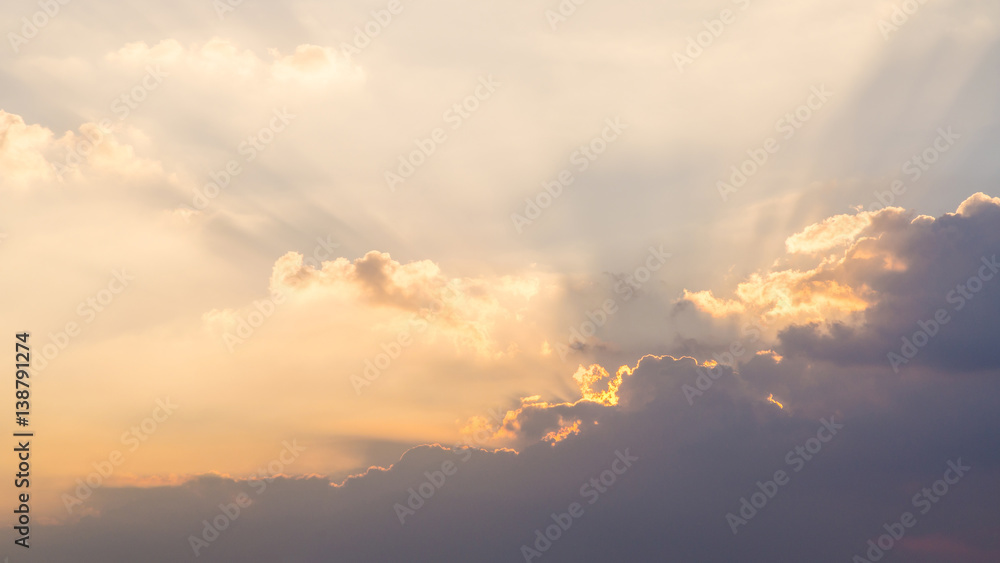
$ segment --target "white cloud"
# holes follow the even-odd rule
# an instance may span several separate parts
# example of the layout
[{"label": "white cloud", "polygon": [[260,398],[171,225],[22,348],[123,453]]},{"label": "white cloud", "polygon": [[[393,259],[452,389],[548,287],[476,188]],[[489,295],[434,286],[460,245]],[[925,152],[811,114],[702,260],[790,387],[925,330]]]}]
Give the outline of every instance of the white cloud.
[{"label": "white cloud", "polygon": [[176,39],[165,39],[152,46],[144,42],[130,43],[106,56],[108,60],[115,63],[137,66],[149,64],[177,67],[216,77],[230,76],[242,79],[260,78],[282,82],[292,82],[307,85],[325,85],[333,83],[350,83],[363,79],[363,71],[332,48],[306,44],[298,45],[292,54],[283,56],[278,49],[269,49],[270,60],[266,60],[248,49],[241,49],[230,40],[215,37],[201,45],[182,46]]}]

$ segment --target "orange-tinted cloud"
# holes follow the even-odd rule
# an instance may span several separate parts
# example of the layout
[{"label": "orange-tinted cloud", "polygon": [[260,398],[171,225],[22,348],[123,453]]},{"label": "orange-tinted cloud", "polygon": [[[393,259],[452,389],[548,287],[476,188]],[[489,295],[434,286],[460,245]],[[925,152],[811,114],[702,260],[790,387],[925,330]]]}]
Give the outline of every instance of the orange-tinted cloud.
[{"label": "orange-tinted cloud", "polygon": [[814,254],[826,251],[852,243],[863,230],[871,224],[871,214],[867,212],[861,212],[854,215],[843,214],[831,217],[819,223],[811,225],[801,232],[791,236],[786,241],[786,248],[789,253],[795,253]]}]

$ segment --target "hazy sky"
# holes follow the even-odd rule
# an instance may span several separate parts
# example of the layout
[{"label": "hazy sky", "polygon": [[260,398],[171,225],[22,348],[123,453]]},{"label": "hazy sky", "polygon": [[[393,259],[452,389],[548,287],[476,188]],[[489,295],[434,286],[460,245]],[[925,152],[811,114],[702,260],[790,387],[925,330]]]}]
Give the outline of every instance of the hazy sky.
[{"label": "hazy sky", "polygon": [[[843,2],[748,0],[483,2],[188,0],[131,4],[103,1],[17,0],[0,12],[0,192],[0,324],[9,336],[31,332],[31,549],[19,547],[10,522],[1,554],[14,561],[699,561],[824,561],[991,562],[1000,560],[999,352],[1000,194],[1000,5],[984,0]],[[3,507],[18,508],[14,453],[4,458]],[[908,510],[916,524],[893,527]]]}]

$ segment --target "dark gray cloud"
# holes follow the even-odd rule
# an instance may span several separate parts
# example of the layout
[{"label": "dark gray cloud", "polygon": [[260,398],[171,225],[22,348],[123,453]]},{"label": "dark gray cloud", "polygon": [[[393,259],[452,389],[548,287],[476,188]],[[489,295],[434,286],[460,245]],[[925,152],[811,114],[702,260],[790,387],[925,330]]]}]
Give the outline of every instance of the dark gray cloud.
[{"label": "dark gray cloud", "polygon": [[882,213],[847,255],[836,273],[854,287],[864,287],[877,294],[877,302],[865,312],[865,322],[859,326],[814,324],[789,327],[780,334],[782,353],[828,360],[840,365],[881,364],[903,370],[914,365],[928,365],[941,370],[966,371],[1000,368],[1000,350],[994,342],[1000,323],[1000,201],[979,194],[967,200],[956,214],[947,214],[936,219],[901,213]]},{"label": "dark gray cloud", "polygon": [[[100,512],[73,525],[41,528],[33,554],[47,561],[259,561],[292,562],[335,561],[525,561],[521,550],[577,502],[583,512],[537,561],[644,561],[698,562],[849,561],[906,511],[915,513],[916,524],[890,553],[898,560],[918,562],[994,562],[1000,553],[1000,543],[993,532],[1000,523],[995,507],[1000,455],[993,446],[1000,417],[1000,381],[986,373],[962,378],[893,378],[888,366],[856,367],[848,372],[829,362],[757,355],[737,373],[721,368],[713,376],[688,359],[646,357],[622,383],[618,407],[582,403],[522,411],[520,431],[534,436],[567,419],[582,419],[581,432],[553,445],[537,442],[514,453],[423,446],[410,450],[390,470],[374,470],[334,487],[326,477],[278,478],[267,484],[206,475],[172,487],[99,489],[91,503]],[[790,479],[734,536],[726,519],[781,469]],[[912,497],[944,476],[950,460],[973,468],[923,515]],[[189,540],[240,498],[251,503],[195,558]],[[713,384],[690,405],[682,389],[705,373]],[[400,511],[421,488],[428,498]],[[603,492],[587,483],[603,476],[608,485]],[[795,447],[822,447],[809,459]],[[785,405],[783,410],[763,400],[771,393]],[[835,436],[819,429],[842,424]]]}]

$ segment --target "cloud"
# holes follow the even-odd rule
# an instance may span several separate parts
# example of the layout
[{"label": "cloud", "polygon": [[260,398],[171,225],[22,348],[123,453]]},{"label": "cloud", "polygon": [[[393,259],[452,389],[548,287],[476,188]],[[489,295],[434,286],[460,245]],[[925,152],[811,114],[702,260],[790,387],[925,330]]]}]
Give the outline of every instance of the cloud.
[{"label": "cloud", "polygon": [[166,39],[152,46],[144,42],[130,43],[106,56],[108,60],[119,64],[140,65],[150,64],[181,67],[207,75],[230,76],[244,79],[253,78],[263,78],[277,82],[290,82],[308,85],[325,85],[338,82],[347,83],[363,79],[363,71],[332,48],[308,44],[298,45],[292,54],[284,55],[277,49],[268,49],[271,60],[266,60],[247,49],[241,50],[231,41],[216,37],[201,45],[194,44],[186,48],[176,39]]},{"label": "cloud", "polygon": [[67,131],[58,137],[49,129],[37,124],[27,124],[21,116],[0,110],[0,162],[5,173],[0,180],[6,186],[18,189],[51,185],[56,182],[79,182],[99,190],[109,178],[117,182],[139,182],[143,187],[158,184],[164,181],[177,184],[176,176],[166,174],[160,162],[137,155],[134,146],[123,141],[122,136],[142,137],[140,132],[130,128],[106,129],[97,123],[86,122],[80,125],[79,131]]},{"label": "cloud", "polygon": [[[698,366],[690,358],[647,357],[623,375],[617,407],[584,400],[573,405],[525,405],[517,416],[517,433],[539,437],[518,452],[425,446],[412,449],[390,468],[374,468],[342,483],[318,476],[273,478],[260,493],[260,481],[207,475],[169,486],[102,488],[94,493],[95,513],[74,524],[44,527],[43,553],[58,560],[70,553],[84,563],[112,556],[153,562],[195,560],[190,537],[203,537],[207,524],[243,493],[252,503],[201,551],[201,559],[223,562],[247,560],[321,561],[336,553],[343,561],[524,561],[522,545],[534,547],[538,534],[577,501],[584,511],[545,551],[543,561],[608,560],[645,561],[844,561],[867,550],[867,541],[885,532],[882,527],[908,510],[918,515],[904,550],[919,562],[941,561],[941,549],[993,558],[1000,552],[1000,542],[988,531],[998,523],[988,490],[1000,475],[1000,455],[978,447],[997,418],[1000,395],[981,391],[996,387],[995,378],[976,378],[957,383],[891,380],[880,371],[854,373],[850,387],[830,364],[814,365],[812,379],[798,377],[807,364],[795,359],[789,371],[775,370],[771,358],[759,355],[753,376],[786,386],[783,410],[728,371],[693,407],[684,400],[681,387],[698,376]],[[958,459],[972,468],[925,516],[915,509],[911,497],[936,481]],[[791,478],[733,534],[726,517],[782,469]],[[800,451],[825,423],[842,427],[814,456]],[[553,423],[565,425],[556,435],[541,432]],[[813,538],[808,542],[781,541],[790,536]],[[627,468],[615,459],[630,459]],[[966,416],[951,416],[959,408]]]},{"label": "cloud", "polygon": [[786,248],[789,253],[801,253],[814,254],[852,243],[862,231],[871,224],[871,215],[865,211],[854,215],[838,215],[827,219],[820,223],[811,225],[801,232],[790,237],[786,241]]},{"label": "cloud", "polygon": [[995,208],[1000,207],[1000,198],[992,197],[980,192],[971,196],[964,201],[960,205],[957,210],[957,214],[968,217],[972,217],[982,213],[986,213],[995,212]]},{"label": "cloud", "polygon": [[786,322],[793,320],[803,322],[826,319],[842,319],[867,308],[866,288],[853,288],[835,279],[830,279],[830,270],[822,265],[812,270],[785,270],[751,275],[748,280],[739,284],[736,290],[736,300],[717,299],[711,291],[691,292],[685,290],[682,299],[691,302],[699,308],[714,317],[724,317],[732,315],[751,314],[763,318],[774,318]]},{"label": "cloud", "polygon": [[[440,331],[461,348],[473,350],[484,357],[498,358],[517,354],[526,344],[539,339],[535,331],[518,330],[517,324],[533,313],[543,288],[543,278],[535,275],[449,278],[445,276],[438,265],[428,259],[401,264],[385,252],[371,251],[354,261],[341,257],[309,265],[301,253],[288,252],[274,263],[269,284],[271,295],[285,297],[304,305],[337,307],[334,303],[352,302],[366,308],[385,310],[401,318],[393,325],[406,324],[405,316],[423,327],[431,326]],[[235,309],[215,310],[205,313],[204,318],[208,325],[224,330],[234,325],[246,311]]]},{"label": "cloud", "polygon": [[954,370],[992,369],[1000,366],[1000,355],[991,338],[1000,328],[1000,291],[994,279],[1000,266],[995,260],[1000,248],[1000,234],[996,227],[1000,219],[1000,200],[979,193],[970,197],[959,206],[957,212],[934,219],[924,215],[906,220],[901,212],[892,213],[891,220],[874,222],[873,230],[858,239],[837,264],[836,270],[853,287],[868,287],[873,300],[864,312],[863,321],[857,324],[815,323],[788,326],[780,333],[781,349],[784,353],[827,359],[845,365],[859,363],[881,363],[889,365],[929,364]]},{"label": "cloud", "polygon": [[822,221],[787,239],[788,253],[816,254],[844,246],[841,252],[818,258],[821,262],[811,269],[781,268],[754,274],[737,286],[735,299],[718,299],[710,291],[685,292],[683,298],[715,318],[736,317],[773,326],[780,354],[820,358],[846,365],[861,363],[908,364],[930,363],[964,370],[993,368],[1000,365],[1000,355],[989,337],[998,329],[997,316],[1000,311],[1000,295],[992,281],[998,266],[994,258],[1000,250],[1000,234],[995,227],[1000,217],[1000,199],[977,193],[964,200],[956,211],[935,219],[893,208],[853,216],[841,215]]},{"label": "cloud", "polygon": [[288,253],[275,263],[270,283],[271,291],[292,290],[303,290],[314,287],[352,291],[353,296],[360,297],[379,305],[390,306],[412,312],[427,310],[444,301],[448,283],[437,265],[430,261],[425,260],[403,264],[393,260],[388,253],[372,251],[352,262],[343,257],[323,262],[320,268],[304,264],[302,254]]},{"label": "cloud", "polygon": [[53,172],[45,158],[44,154],[53,143],[53,136],[51,131],[36,124],[27,125],[21,116],[0,110],[0,167],[3,171],[2,181],[6,185],[21,188],[34,182],[48,180],[53,177]]}]

